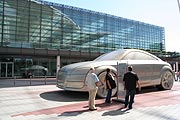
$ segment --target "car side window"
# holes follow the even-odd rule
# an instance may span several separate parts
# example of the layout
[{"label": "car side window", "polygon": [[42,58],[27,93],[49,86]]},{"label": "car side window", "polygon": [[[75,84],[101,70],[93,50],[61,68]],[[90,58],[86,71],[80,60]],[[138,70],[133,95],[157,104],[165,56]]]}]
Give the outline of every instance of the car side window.
[{"label": "car side window", "polygon": [[154,57],[142,52],[131,52],[129,53],[125,56],[122,58],[125,60],[158,60],[155,58]]}]

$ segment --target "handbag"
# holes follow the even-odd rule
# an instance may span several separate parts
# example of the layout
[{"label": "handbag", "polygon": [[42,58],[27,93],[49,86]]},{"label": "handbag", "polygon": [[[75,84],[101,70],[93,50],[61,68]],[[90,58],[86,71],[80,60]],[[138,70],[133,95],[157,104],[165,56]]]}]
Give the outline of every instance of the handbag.
[{"label": "handbag", "polygon": [[109,81],[112,89],[116,88],[116,83],[113,76],[111,74],[111,79]]}]

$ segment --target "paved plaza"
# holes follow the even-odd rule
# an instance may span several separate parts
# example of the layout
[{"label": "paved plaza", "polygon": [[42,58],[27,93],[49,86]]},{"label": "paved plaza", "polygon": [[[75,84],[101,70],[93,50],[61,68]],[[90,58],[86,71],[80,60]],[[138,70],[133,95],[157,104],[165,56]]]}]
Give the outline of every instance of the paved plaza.
[{"label": "paved plaza", "polygon": [[155,89],[150,88],[142,90],[142,92],[136,95],[135,99],[134,108],[130,110],[122,109],[123,104],[115,101],[111,104],[105,104],[103,99],[96,99],[97,111],[88,111],[88,93],[84,92],[74,92],[66,91],[59,89],[55,86],[55,83],[51,84],[37,84],[39,85],[32,84],[31,86],[23,84],[14,86],[12,85],[8,86],[9,82],[4,82],[4,80],[0,80],[0,120],[84,120],[111,120],[109,119],[118,120],[180,120],[180,116],[179,112],[180,110],[180,82],[176,82],[171,90],[158,91]]}]

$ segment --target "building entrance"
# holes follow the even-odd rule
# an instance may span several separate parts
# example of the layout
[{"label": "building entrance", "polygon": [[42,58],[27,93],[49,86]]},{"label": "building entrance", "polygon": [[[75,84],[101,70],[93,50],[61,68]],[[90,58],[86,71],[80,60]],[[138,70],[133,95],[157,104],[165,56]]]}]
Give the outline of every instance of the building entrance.
[{"label": "building entrance", "polygon": [[14,75],[14,63],[12,62],[0,62],[0,78],[4,78],[13,77]]}]

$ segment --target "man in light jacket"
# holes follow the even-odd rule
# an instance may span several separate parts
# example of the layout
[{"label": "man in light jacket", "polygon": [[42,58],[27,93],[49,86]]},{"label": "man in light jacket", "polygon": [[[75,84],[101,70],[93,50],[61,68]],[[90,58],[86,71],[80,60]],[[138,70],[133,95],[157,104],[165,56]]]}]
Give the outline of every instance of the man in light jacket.
[{"label": "man in light jacket", "polygon": [[94,111],[92,110],[97,110],[97,108],[95,106],[95,98],[97,93],[98,87],[100,83],[98,78],[96,74],[95,75],[95,70],[92,66],[92,68],[90,68],[90,70],[86,77],[86,84],[89,90],[89,110]]}]

